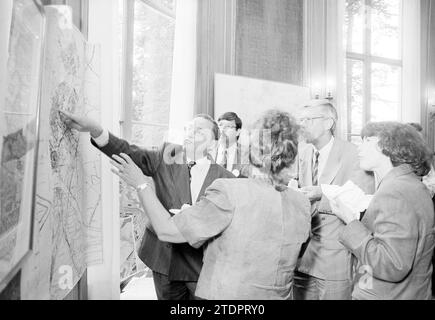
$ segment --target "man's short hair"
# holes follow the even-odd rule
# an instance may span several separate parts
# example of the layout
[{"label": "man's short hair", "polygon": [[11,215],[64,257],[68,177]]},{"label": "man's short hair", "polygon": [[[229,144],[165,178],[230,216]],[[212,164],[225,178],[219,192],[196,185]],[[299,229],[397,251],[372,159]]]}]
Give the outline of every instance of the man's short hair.
[{"label": "man's short hair", "polygon": [[214,140],[218,141],[220,136],[219,129],[217,122],[210,116],[206,114],[198,114],[197,116],[196,114],[194,118],[202,118],[207,120],[211,122],[213,126],[212,131],[214,135]]},{"label": "man's short hair", "polygon": [[335,134],[336,128],[338,120],[338,114],[336,109],[334,106],[329,100],[324,99],[322,100],[313,100],[308,103],[304,105],[304,108],[309,108],[318,107],[322,109],[322,113],[327,117],[332,119],[333,121],[333,125],[331,128],[331,132],[334,136]]},{"label": "man's short hair", "polygon": [[235,112],[226,112],[218,118],[218,122],[222,120],[231,121],[235,121],[236,126],[236,130],[240,130],[242,127],[242,121]]}]

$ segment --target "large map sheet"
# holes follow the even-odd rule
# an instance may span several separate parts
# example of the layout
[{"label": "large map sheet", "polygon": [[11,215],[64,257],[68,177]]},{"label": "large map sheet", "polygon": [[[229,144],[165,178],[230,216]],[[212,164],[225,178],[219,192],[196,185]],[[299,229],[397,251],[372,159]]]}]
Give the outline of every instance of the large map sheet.
[{"label": "large map sheet", "polygon": [[101,200],[101,163],[100,154],[90,144],[88,135],[80,134],[67,128],[61,120],[59,110],[84,114],[95,119],[100,119],[100,74],[99,70],[100,52],[99,47],[87,43],[80,32],[73,26],[71,10],[68,6],[46,6],[47,25],[41,118],[40,147],[38,163],[36,204],[35,253],[23,272],[22,291],[27,299],[38,298],[62,299],[69,293],[81,277],[87,266],[102,263],[102,223]]}]

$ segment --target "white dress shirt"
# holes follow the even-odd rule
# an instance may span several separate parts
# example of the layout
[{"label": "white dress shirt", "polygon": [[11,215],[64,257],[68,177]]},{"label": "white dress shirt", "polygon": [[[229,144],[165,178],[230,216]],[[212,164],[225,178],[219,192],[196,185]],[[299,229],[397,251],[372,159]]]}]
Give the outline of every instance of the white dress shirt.
[{"label": "white dress shirt", "polygon": [[[318,172],[318,179],[320,182],[320,177],[321,177],[324,170],[331,151],[332,147],[334,143],[335,139],[333,136],[331,139],[322,149],[318,150],[319,152],[320,153],[319,157]],[[314,154],[317,150],[315,147],[314,148]],[[313,156],[313,166],[314,164],[315,159]]]},{"label": "white dress shirt", "polygon": [[97,138],[93,138],[94,141],[100,148],[106,146],[109,142],[109,134],[108,130],[104,129],[103,130],[102,134],[98,137]]},{"label": "white dress shirt", "polygon": [[[231,172],[233,168],[233,167],[236,163],[237,157],[237,143],[235,143],[227,149],[227,167],[226,169]],[[217,154],[216,163],[219,164],[223,162],[224,158],[225,148],[220,145],[219,146]]]},{"label": "white dress shirt", "polygon": [[[196,203],[198,199],[198,196],[201,190],[206,177],[210,168],[211,161],[206,157],[194,161],[197,163],[191,168],[191,178],[190,185],[192,200],[192,204]],[[100,148],[106,146],[109,142],[109,134],[108,130],[104,129],[102,134],[98,138],[93,139]],[[187,164],[193,160],[187,159]]]},{"label": "white dress shirt", "polygon": [[[206,157],[194,161],[197,163],[191,168],[191,180],[190,185],[192,201],[192,204],[194,204],[199,200],[198,197],[204,183],[206,177],[210,168],[211,161]],[[191,162],[188,158],[188,163]]]}]

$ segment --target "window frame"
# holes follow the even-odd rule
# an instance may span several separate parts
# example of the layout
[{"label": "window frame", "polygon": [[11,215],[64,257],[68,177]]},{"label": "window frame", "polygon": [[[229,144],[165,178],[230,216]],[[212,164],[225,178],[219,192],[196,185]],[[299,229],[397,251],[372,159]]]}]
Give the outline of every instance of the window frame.
[{"label": "window frame", "polygon": [[[363,49],[363,54],[346,50],[346,60],[345,77],[347,77],[350,70],[348,69],[349,61],[360,61],[363,66],[363,73],[362,77],[363,93],[362,97],[363,103],[363,112],[362,119],[363,123],[371,122],[372,108],[371,102],[372,94],[372,65],[376,63],[400,68],[400,92],[402,88],[403,78],[403,54],[404,32],[404,21],[405,17],[404,12],[404,1],[400,0],[399,37],[399,47],[398,49],[400,54],[398,59],[387,58],[378,56],[371,54],[372,50],[372,7],[371,9],[372,0],[364,0],[364,6],[365,10],[364,15],[365,26],[363,29],[364,34]],[[347,118],[347,129],[346,135],[348,140],[351,141],[353,137],[359,137],[358,133],[353,132],[352,123],[352,105],[347,95],[346,94]],[[401,110],[403,106],[403,100],[402,96],[399,96],[398,120],[400,118]],[[349,84],[346,84],[346,91],[349,91]]]},{"label": "window frame", "polygon": [[122,137],[129,140],[133,138],[133,126],[169,128],[169,124],[164,124],[151,121],[137,121],[133,120],[133,88],[134,66],[133,58],[134,56],[134,34],[135,12],[135,7],[136,1],[140,1],[151,9],[167,18],[175,20],[176,19],[175,6],[173,11],[152,0],[123,0],[123,21],[124,29],[123,27],[122,72],[122,78],[123,82],[122,91],[122,106],[121,119],[119,122]]}]

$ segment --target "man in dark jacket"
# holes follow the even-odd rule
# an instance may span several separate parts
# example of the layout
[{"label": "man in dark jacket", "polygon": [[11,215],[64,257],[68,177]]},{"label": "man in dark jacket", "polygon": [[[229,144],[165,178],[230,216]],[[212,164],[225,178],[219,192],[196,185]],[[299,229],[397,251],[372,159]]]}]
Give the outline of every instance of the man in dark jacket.
[{"label": "man in dark jacket", "polygon": [[[164,143],[160,149],[144,149],[129,143],[114,136],[93,120],[63,112],[65,123],[72,128],[84,132],[90,132],[92,144],[110,157],[123,153],[128,154],[141,169],[144,174],[153,178],[157,196],[166,210],[179,209],[186,204],[194,204],[204,194],[207,187],[215,180],[221,178],[235,178],[232,174],[212,161],[208,153],[215,145],[219,136],[219,129],[216,122],[210,117],[206,115],[197,115],[186,129],[186,133],[183,146],[169,143]],[[152,229],[147,227],[140,250],[139,256],[152,271],[158,300],[186,300],[195,299],[195,294],[196,285],[202,265],[203,248],[195,249],[187,244],[171,244],[160,241]]]}]

